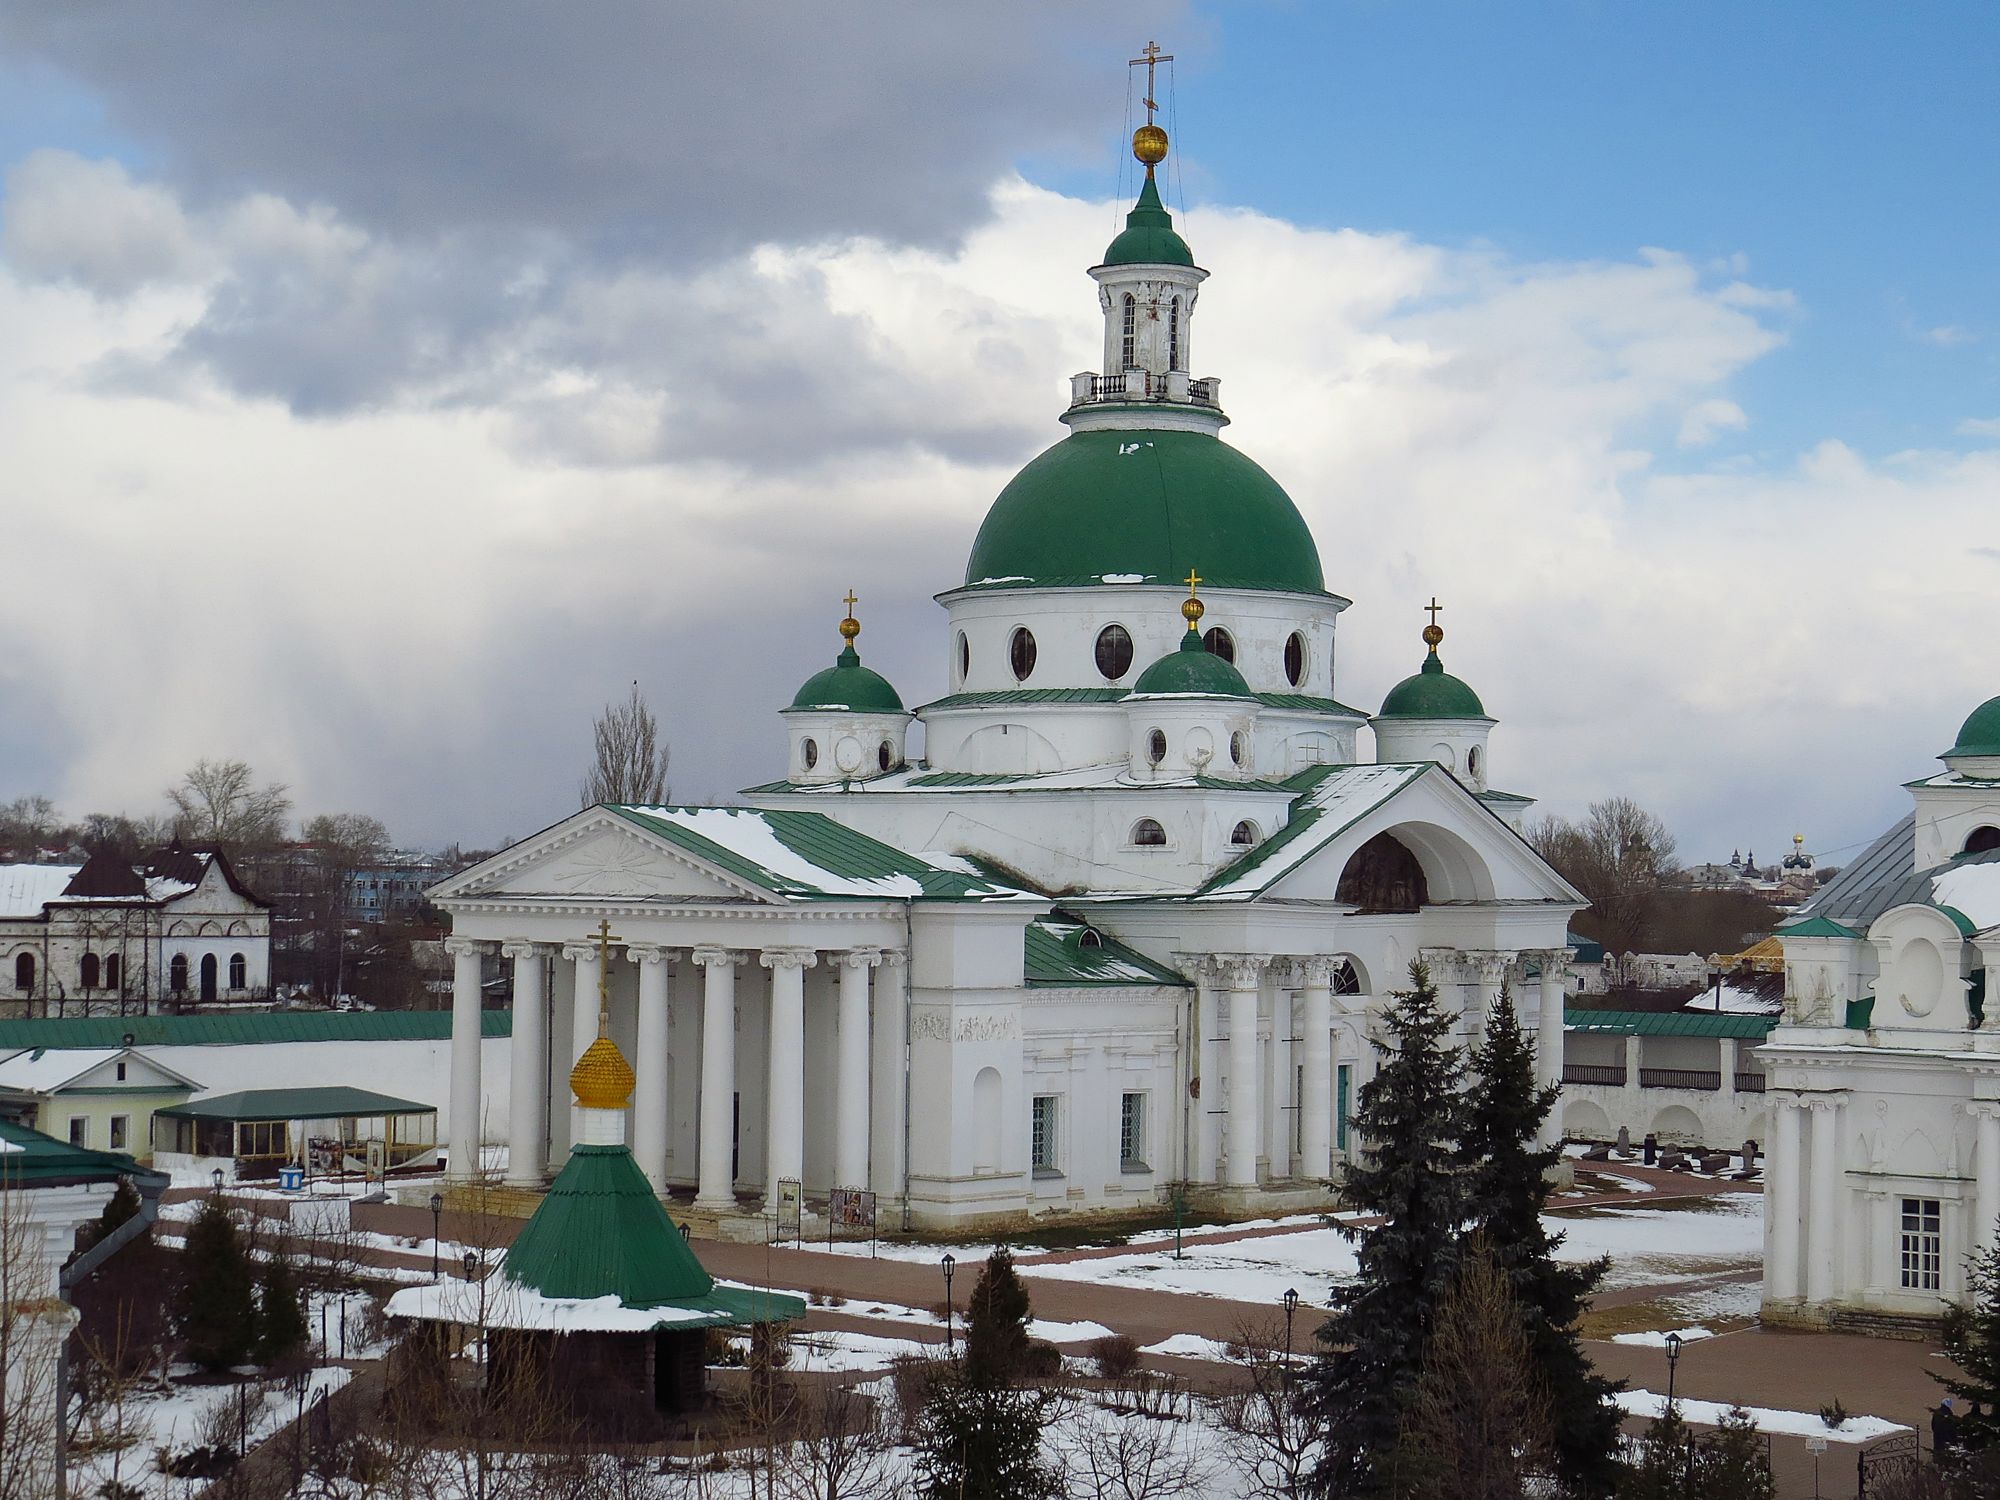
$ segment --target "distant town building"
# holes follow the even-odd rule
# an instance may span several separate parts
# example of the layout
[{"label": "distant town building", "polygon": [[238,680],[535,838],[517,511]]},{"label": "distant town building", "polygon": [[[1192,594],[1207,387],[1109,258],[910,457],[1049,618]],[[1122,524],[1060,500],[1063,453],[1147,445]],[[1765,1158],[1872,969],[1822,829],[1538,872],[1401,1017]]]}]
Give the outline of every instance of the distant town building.
[{"label": "distant town building", "polygon": [[145,1012],[155,1007],[183,1008],[206,1002],[265,1000],[270,996],[270,904],[242,883],[223,854],[190,850],[177,841],[137,864],[101,854],[78,864],[0,864],[0,1008],[16,1015]]},{"label": "distant town building", "polygon": [[434,857],[413,853],[397,852],[376,863],[353,870],[346,878],[346,912],[351,923],[380,924],[410,915],[423,904],[425,891],[451,873],[451,867]]}]

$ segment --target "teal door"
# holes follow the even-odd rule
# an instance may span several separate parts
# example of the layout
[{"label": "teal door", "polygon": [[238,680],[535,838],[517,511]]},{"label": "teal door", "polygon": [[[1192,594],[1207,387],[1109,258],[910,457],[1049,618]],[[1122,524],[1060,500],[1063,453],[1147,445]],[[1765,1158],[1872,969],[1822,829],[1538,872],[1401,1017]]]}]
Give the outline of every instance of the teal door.
[{"label": "teal door", "polygon": [[1348,1149],[1348,1129],[1352,1068],[1351,1064],[1339,1064],[1336,1073],[1335,1106],[1335,1144],[1337,1149],[1344,1152]]}]

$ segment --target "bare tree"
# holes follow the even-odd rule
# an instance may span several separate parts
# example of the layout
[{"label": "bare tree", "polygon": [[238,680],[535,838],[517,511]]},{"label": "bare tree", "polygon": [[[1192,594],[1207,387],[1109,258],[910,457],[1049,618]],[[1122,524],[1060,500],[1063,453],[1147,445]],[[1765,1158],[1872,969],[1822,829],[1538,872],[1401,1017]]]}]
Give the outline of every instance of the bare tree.
[{"label": "bare tree", "polygon": [[1185,1420],[1148,1415],[1135,1409],[1115,1410],[1099,1406],[1085,1406],[1071,1422],[1064,1446],[1073,1483],[1094,1500],[1167,1500],[1184,1495],[1209,1493],[1214,1473],[1201,1427]]},{"label": "bare tree", "polygon": [[183,838],[232,850],[264,850],[282,842],[292,804],[282,783],[256,784],[251,767],[241,760],[211,761],[204,758],[186,773],[181,782],[165,792],[174,809],[174,831]]},{"label": "bare tree", "polygon": [[1225,1433],[1225,1445],[1249,1494],[1271,1500],[1293,1500],[1319,1460],[1324,1440],[1324,1425],[1307,1410],[1294,1362],[1286,1348],[1280,1320],[1241,1323],[1226,1356],[1239,1369],[1239,1385],[1218,1399],[1217,1408]]},{"label": "bare tree", "polygon": [[1554,816],[1530,827],[1527,837],[1536,850],[1591,902],[1591,914],[1605,947],[1615,952],[1644,951],[1655,928],[1664,887],[1677,872],[1674,840],[1663,821],[1628,798],[1616,797],[1592,804],[1581,824]]},{"label": "bare tree", "polygon": [[667,802],[670,794],[669,782],[670,746],[660,740],[657,722],[635,681],[624,704],[608,704],[594,723],[594,758],[590,771],[580,784],[582,806],[606,803],[647,805]]},{"label": "bare tree", "polygon": [[19,797],[0,807],[0,848],[31,858],[40,849],[57,840],[63,833],[62,820],[49,797],[36,795]]},{"label": "bare tree", "polygon": [[68,1310],[58,1301],[56,1267],[45,1258],[46,1237],[42,1226],[31,1221],[27,1193],[0,1178],[0,1500],[38,1500],[56,1491],[55,1472],[63,1426],[58,1405],[60,1351],[68,1331]]},{"label": "bare tree", "polygon": [[1391,1465],[1398,1500],[1520,1500],[1535,1490],[1553,1443],[1547,1395],[1538,1379],[1519,1304],[1482,1238],[1475,1235],[1466,1248],[1457,1277],[1441,1302],[1416,1389],[1406,1407]]},{"label": "bare tree", "polygon": [[902,1488],[901,1472],[893,1462],[875,1403],[851,1387],[828,1380],[799,1392],[794,1418],[795,1437],[777,1475],[780,1492],[794,1500],[887,1500]]}]

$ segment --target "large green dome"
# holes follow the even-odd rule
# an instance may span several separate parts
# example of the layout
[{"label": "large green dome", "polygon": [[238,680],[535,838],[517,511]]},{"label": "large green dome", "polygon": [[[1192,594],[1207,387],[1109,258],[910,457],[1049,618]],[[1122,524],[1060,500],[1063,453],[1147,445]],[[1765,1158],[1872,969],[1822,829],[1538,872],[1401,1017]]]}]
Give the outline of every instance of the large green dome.
[{"label": "large green dome", "polygon": [[1946,757],[2000,757],[2000,697],[1994,697],[1983,703],[1964,721],[1953,748],[1945,753]]},{"label": "large green dome", "polygon": [[882,675],[862,665],[857,652],[850,643],[839,655],[834,666],[822,670],[807,680],[792,701],[791,710],[836,709],[867,713],[901,713],[905,708],[899,694]]},{"label": "large green dome", "polygon": [[1290,498],[1270,475],[1241,452],[1208,433],[1162,430],[1092,430],[1073,433],[1032,460],[999,494],[974,541],[966,573],[966,586],[1044,586],[1119,583],[1184,583],[1195,570],[1206,586],[1323,594],[1323,576],[1313,535]]},{"label": "large green dome", "polygon": [[1206,649],[1198,632],[1192,628],[1184,634],[1179,648],[1148,667],[1137,680],[1133,689],[1133,696],[1153,694],[1176,695],[1192,694],[1248,698],[1252,696],[1245,680],[1234,665]]},{"label": "large green dome", "polygon": [[1434,649],[1426,658],[1419,672],[1396,684],[1385,697],[1379,718],[1449,719],[1454,718],[1483,719],[1486,715],[1479,697],[1467,683],[1445,672]]}]

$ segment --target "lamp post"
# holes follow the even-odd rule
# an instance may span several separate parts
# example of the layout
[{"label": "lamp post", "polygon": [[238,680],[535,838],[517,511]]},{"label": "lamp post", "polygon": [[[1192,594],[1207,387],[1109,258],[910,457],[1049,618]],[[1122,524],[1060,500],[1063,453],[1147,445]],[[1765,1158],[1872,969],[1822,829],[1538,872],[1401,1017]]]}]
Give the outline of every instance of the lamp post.
[{"label": "lamp post", "polygon": [[947,1297],[947,1358],[954,1357],[954,1332],[953,1328],[954,1310],[952,1291],[952,1283],[955,1266],[955,1258],[947,1252],[941,1259],[941,1268],[946,1287]]},{"label": "lamp post", "polygon": [[1282,1296],[1285,1318],[1285,1354],[1284,1383],[1289,1386],[1292,1374],[1293,1334],[1293,1323],[1295,1311],[1299,1298],[1296,1289],[1287,1288]]},{"label": "lamp post", "polygon": [[1670,1412],[1674,1401],[1676,1367],[1683,1341],[1679,1333],[1669,1332],[1665,1337],[1664,1343],[1669,1373],[1667,1400],[1667,1407]]},{"label": "lamp post", "polygon": [[211,1177],[214,1192],[220,1194],[224,1179],[224,1171],[218,1167],[212,1170]]},{"label": "lamp post", "polygon": [[429,1206],[434,1220],[432,1274],[434,1283],[440,1277],[440,1252],[441,1214],[444,1203],[442,1194],[434,1192],[429,1199]]},{"label": "lamp post", "polygon": [[480,1258],[478,1252],[474,1250],[467,1250],[463,1257],[463,1265],[465,1278],[468,1282],[477,1279]]}]

